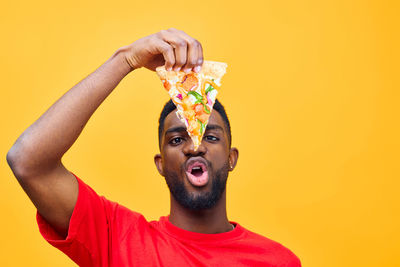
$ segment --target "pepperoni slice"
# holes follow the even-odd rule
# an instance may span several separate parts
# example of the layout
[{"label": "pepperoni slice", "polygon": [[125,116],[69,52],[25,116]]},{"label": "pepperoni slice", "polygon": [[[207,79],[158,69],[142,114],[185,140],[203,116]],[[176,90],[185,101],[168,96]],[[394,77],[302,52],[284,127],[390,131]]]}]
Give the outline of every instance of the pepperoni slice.
[{"label": "pepperoni slice", "polygon": [[166,80],[165,79],[163,86],[164,85],[165,88],[168,92],[171,88],[171,84]]},{"label": "pepperoni slice", "polygon": [[206,123],[209,117],[209,115],[204,113],[202,114],[197,116],[197,117],[202,123]]},{"label": "pepperoni slice", "polygon": [[187,91],[190,91],[196,89],[198,85],[198,80],[196,76],[192,73],[190,73],[185,76],[182,83],[183,88]]},{"label": "pepperoni slice", "polygon": [[198,115],[203,113],[203,106],[202,104],[198,104],[194,106],[194,111],[195,109],[196,114],[198,114]]}]

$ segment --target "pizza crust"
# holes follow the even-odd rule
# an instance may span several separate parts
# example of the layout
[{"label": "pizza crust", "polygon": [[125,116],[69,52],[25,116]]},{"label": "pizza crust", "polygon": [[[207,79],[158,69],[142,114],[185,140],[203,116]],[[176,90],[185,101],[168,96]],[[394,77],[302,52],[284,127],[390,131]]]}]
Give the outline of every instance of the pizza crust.
[{"label": "pizza crust", "polygon": [[[222,62],[208,61],[204,61],[200,74],[212,77],[217,80],[220,80],[222,77],[226,72],[227,64]],[[175,77],[181,78],[187,74],[183,72],[167,71],[164,66],[156,67],[156,71],[160,78],[160,79],[165,80],[169,80],[177,78]]]}]

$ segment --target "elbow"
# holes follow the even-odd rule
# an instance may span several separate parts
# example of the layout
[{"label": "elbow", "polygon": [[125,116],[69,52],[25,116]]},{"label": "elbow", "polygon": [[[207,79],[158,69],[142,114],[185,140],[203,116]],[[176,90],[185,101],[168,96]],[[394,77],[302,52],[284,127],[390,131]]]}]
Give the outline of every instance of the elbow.
[{"label": "elbow", "polygon": [[15,148],[15,144],[8,152],[6,156],[6,159],[9,166],[17,179],[21,178],[24,176],[26,176],[26,171],[23,166],[25,165],[21,162],[19,155],[20,154],[16,147]]},{"label": "elbow", "polygon": [[17,160],[16,159],[16,154],[14,146],[7,152],[6,159],[9,166],[12,170],[14,169],[16,164],[15,164]]},{"label": "elbow", "polygon": [[48,157],[44,157],[43,154],[40,154],[33,152],[35,150],[28,146],[24,146],[20,144],[16,143],[11,148],[8,152],[6,158],[7,162],[14,174],[18,181],[35,177],[39,176],[44,173],[52,170],[61,163],[61,159],[56,158],[52,159]]},{"label": "elbow", "polygon": [[32,157],[26,156],[29,154],[25,150],[21,148],[16,144],[14,144],[8,152],[6,156],[6,159],[8,164],[18,181],[20,181],[25,178],[32,176],[34,173],[35,167],[34,162]]}]

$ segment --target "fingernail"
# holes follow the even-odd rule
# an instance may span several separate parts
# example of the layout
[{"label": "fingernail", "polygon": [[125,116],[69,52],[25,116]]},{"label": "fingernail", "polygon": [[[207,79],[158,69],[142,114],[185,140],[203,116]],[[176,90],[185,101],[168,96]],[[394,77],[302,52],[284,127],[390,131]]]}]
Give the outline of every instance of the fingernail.
[{"label": "fingernail", "polygon": [[186,68],[183,70],[185,73],[189,73],[191,70],[192,69]]},{"label": "fingernail", "polygon": [[167,70],[167,71],[171,71],[172,69],[172,67],[168,67]]},{"label": "fingernail", "polygon": [[174,71],[179,72],[181,68],[179,67],[175,68],[174,67]]},{"label": "fingernail", "polygon": [[198,73],[199,71],[200,73],[201,67],[200,66],[196,66],[194,69],[194,71]]}]

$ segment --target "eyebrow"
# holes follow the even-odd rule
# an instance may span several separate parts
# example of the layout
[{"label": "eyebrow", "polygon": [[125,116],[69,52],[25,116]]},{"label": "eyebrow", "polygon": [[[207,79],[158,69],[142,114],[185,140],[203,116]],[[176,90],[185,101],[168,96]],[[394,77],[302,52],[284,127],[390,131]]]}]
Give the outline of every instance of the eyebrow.
[{"label": "eyebrow", "polygon": [[[165,136],[166,135],[170,133],[179,132],[186,132],[186,127],[180,126],[176,126],[178,127],[173,127],[169,129],[165,132]],[[223,132],[224,130],[221,126],[214,124],[210,124],[206,126],[206,131],[209,130],[219,130]]]},{"label": "eyebrow", "polygon": [[186,131],[186,127],[180,126],[176,126],[178,127],[173,127],[169,129],[165,132],[165,136],[166,135],[169,133],[177,132],[181,132]]},{"label": "eyebrow", "polygon": [[224,130],[221,126],[214,124],[209,124],[208,126],[207,124],[206,131],[209,130],[219,130],[223,132],[224,132]]}]

